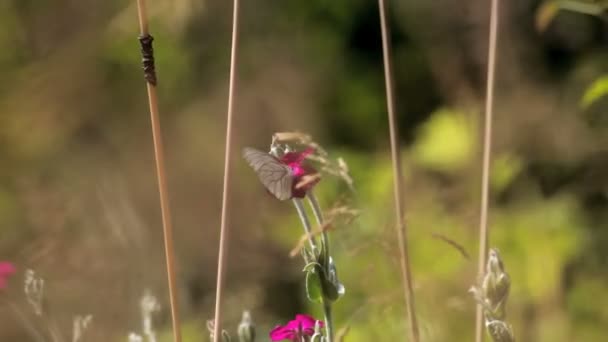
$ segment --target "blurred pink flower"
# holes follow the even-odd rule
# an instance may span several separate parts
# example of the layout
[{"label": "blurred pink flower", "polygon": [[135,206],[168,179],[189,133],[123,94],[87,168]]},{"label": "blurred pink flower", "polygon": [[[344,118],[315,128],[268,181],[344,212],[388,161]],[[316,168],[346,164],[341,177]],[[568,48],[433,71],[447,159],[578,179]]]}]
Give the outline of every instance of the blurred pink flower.
[{"label": "blurred pink flower", "polygon": [[[280,159],[280,161],[291,169],[294,178],[292,186],[292,197],[300,198],[304,198],[307,192],[315,186],[321,178],[313,176],[317,174],[315,169],[303,163],[306,157],[314,152],[315,149],[309,148],[301,152],[286,152]],[[307,179],[304,177],[310,177]]]},{"label": "blurred pink flower", "polygon": [[[273,329],[270,333],[270,337],[271,341],[281,341],[285,340],[296,341],[300,341],[302,336],[312,336],[314,333],[315,324],[317,321],[316,319],[310,316],[303,314],[297,314],[294,320],[292,320],[283,326],[278,326]],[[323,327],[323,323],[321,320],[319,323],[321,327]]]},{"label": "blurred pink flower", "polygon": [[12,263],[8,262],[0,262],[0,290],[5,288],[7,284],[7,281],[10,276],[16,272],[16,270]]}]

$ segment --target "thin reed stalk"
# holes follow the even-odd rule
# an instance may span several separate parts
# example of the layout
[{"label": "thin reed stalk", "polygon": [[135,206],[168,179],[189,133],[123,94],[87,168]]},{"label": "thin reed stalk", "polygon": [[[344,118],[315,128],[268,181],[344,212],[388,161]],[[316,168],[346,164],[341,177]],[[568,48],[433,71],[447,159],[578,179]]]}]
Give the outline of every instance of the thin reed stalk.
[{"label": "thin reed stalk", "polygon": [[[137,0],[137,4],[140,34],[140,40],[142,43],[142,50],[147,89],[152,131],[158,183],[164,239],[164,247],[165,251],[171,314],[173,329],[173,336],[174,342],[181,342],[181,334],[178,304],[178,297],[175,272],[175,255],[174,251],[170,207],[166,178],[163,146],[159,118],[158,101],[156,89],[156,79],[153,62],[152,39],[149,33],[147,13],[145,0]],[[148,40],[149,48],[147,51],[143,48],[144,40]]]},{"label": "thin reed stalk", "polygon": [[0,299],[3,303],[7,304],[12,311],[25,329],[31,336],[35,342],[45,342],[46,340],[44,336],[38,331],[36,327],[28,318],[25,313],[21,310],[19,306],[7,300]]},{"label": "thin reed stalk", "polygon": [[237,45],[238,39],[238,26],[239,0],[234,0],[233,15],[232,38],[230,68],[228,101],[226,134],[225,141],[225,157],[223,187],[223,194],[219,246],[218,257],[216,291],[216,295],[213,338],[214,342],[219,342],[221,338],[221,304],[224,276],[226,261],[227,236],[228,232],[227,221],[228,217],[227,212],[228,199],[230,180],[231,147],[232,135],[232,121],[234,104],[235,90]]},{"label": "thin reed stalk", "polygon": [[[491,5],[488,56],[487,83],[485,107],[485,117],[483,147],[482,176],[481,205],[480,211],[479,238],[478,282],[484,275],[488,246],[487,248],[489,234],[488,229],[489,186],[489,179],[491,155],[492,129],[493,103],[494,81],[496,52],[498,21],[498,0],[492,0]],[[476,342],[482,342],[484,339],[484,318],[483,307],[477,304],[476,317],[475,338]]]},{"label": "thin reed stalk", "polygon": [[384,71],[385,75],[386,98],[390,132],[391,153],[393,170],[394,199],[395,205],[396,231],[400,255],[400,262],[404,294],[409,326],[409,341],[419,342],[419,332],[415,309],[411,271],[408,253],[407,238],[407,229],[404,218],[403,196],[401,162],[399,148],[398,137],[393,90],[392,66],[390,52],[390,39],[389,30],[387,22],[387,11],[384,0],[378,0],[382,38]]}]

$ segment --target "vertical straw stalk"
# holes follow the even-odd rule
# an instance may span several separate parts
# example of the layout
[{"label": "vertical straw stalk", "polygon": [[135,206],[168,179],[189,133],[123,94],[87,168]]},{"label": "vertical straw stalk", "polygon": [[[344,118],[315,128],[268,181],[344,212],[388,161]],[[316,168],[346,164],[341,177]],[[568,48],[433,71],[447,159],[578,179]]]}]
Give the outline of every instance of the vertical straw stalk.
[{"label": "vertical straw stalk", "polygon": [[[481,204],[480,213],[479,238],[478,282],[484,275],[486,261],[488,238],[488,218],[489,196],[489,180],[491,153],[492,129],[493,103],[494,80],[498,21],[498,0],[492,0],[491,5],[488,55],[487,83],[485,107],[485,116],[483,146],[482,177]],[[484,340],[483,307],[478,304],[476,312],[475,342],[481,342]]]},{"label": "vertical straw stalk", "polygon": [[[151,45],[151,37],[149,34],[148,21],[145,0],[137,0],[137,4],[140,34],[140,41],[142,41],[142,52],[144,55],[144,70],[146,74],[146,81],[148,98],[154,147],[161,211],[164,239],[164,243],[168,280],[168,284],[173,331],[173,336],[174,342],[181,342],[181,335],[179,313],[177,301],[178,297],[176,285],[175,264],[170,207],[167,187],[163,147],[159,118],[158,101],[156,89],[156,79],[154,73],[153,59]],[[143,46],[143,39],[149,39],[150,49],[147,56]],[[152,74],[152,79],[147,77]],[[150,66],[152,69],[145,69]]]},{"label": "vertical straw stalk", "polygon": [[396,230],[400,256],[400,262],[404,294],[409,324],[409,341],[419,342],[419,333],[415,309],[412,279],[407,246],[407,228],[404,221],[403,209],[403,183],[397,130],[394,103],[393,90],[392,67],[390,53],[390,39],[389,30],[387,22],[387,12],[384,0],[378,0],[379,4],[380,23],[381,27],[383,52],[383,60],[385,77],[386,97],[390,131],[390,137],[392,164],[393,168],[395,213],[396,223]]},{"label": "vertical straw stalk", "polygon": [[219,246],[218,257],[216,291],[216,295],[213,338],[214,342],[219,342],[221,339],[221,304],[223,285],[224,272],[226,263],[227,225],[227,221],[228,217],[227,212],[228,197],[229,191],[231,151],[232,131],[232,122],[235,92],[235,85],[236,63],[238,35],[238,22],[239,0],[234,0],[233,15],[232,38],[230,66],[229,87],[227,115],[227,121],[225,143],[225,157],[223,187],[223,194]]}]

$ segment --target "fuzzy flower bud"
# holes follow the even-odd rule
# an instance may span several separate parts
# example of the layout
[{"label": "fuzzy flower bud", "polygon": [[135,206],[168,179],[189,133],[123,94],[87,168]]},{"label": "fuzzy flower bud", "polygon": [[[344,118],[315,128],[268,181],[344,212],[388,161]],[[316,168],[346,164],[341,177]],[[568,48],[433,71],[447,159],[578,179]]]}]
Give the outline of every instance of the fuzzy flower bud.
[{"label": "fuzzy flower bud", "polygon": [[506,305],[510,289],[510,279],[506,271],[498,250],[493,248],[489,252],[485,275],[484,275],[481,287],[473,286],[470,290],[476,302],[482,306],[484,310],[485,322],[486,329],[494,342],[514,342],[515,340],[511,325],[506,322]]},{"label": "fuzzy flower bud", "polygon": [[506,314],[506,302],[508,298],[510,287],[510,280],[509,276],[505,271],[500,255],[497,249],[491,249],[489,252],[486,274],[482,284],[482,291],[492,311],[492,318],[501,320],[505,318]]},{"label": "fuzzy flower bud", "polygon": [[242,319],[238,327],[238,332],[239,342],[251,342],[255,341],[255,327],[252,321],[251,315],[250,315],[249,311],[243,311]]},{"label": "fuzzy flower bud", "polygon": [[43,311],[44,291],[44,279],[37,276],[33,270],[29,269],[25,272],[24,288],[24,292],[28,301],[33,308],[36,315],[41,316]]},{"label": "fuzzy flower bud", "polygon": [[515,338],[513,334],[512,328],[510,325],[503,321],[498,320],[494,320],[490,321],[486,320],[486,328],[488,332],[492,338],[494,342],[514,342]]}]

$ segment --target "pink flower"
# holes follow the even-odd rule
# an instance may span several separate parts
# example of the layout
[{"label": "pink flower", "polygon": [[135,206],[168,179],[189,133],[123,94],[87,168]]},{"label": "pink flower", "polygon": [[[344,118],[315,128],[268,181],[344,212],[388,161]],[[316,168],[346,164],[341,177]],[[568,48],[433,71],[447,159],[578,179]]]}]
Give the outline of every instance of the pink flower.
[{"label": "pink flower", "polygon": [[[296,341],[300,341],[302,336],[312,336],[314,333],[315,324],[317,321],[316,319],[310,316],[303,314],[297,314],[294,320],[292,320],[283,326],[278,326],[273,329],[270,333],[270,337],[271,341],[281,341],[285,340]],[[323,322],[319,321],[320,326],[323,327]]]},{"label": "pink flower", "polygon": [[309,148],[301,152],[286,152],[280,159],[281,163],[287,165],[291,170],[294,178],[292,185],[292,197],[299,198],[304,198],[307,192],[315,186],[320,180],[320,178],[314,168],[304,164],[306,157],[314,152],[313,148]]},{"label": "pink flower", "polygon": [[12,263],[8,262],[0,262],[0,290],[5,288],[7,284],[7,281],[10,276],[16,272],[16,270]]}]

